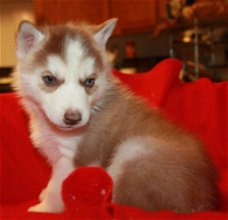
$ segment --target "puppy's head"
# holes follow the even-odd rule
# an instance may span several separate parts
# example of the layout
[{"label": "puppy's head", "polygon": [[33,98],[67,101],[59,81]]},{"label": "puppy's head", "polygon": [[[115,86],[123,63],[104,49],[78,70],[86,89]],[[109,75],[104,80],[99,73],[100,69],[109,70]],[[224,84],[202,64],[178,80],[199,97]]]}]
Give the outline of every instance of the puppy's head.
[{"label": "puppy's head", "polygon": [[74,26],[69,24],[61,26],[48,26],[43,29],[39,29],[29,22],[21,22],[17,36],[17,48],[18,70],[15,75],[17,79],[15,85],[25,101],[39,113],[44,115],[51,123],[61,129],[74,129],[86,125],[90,117],[93,106],[101,99],[106,89],[108,74],[110,70],[105,55],[105,45],[113,30],[116,23],[116,19],[112,19],[99,26],[90,26],[84,25]]}]

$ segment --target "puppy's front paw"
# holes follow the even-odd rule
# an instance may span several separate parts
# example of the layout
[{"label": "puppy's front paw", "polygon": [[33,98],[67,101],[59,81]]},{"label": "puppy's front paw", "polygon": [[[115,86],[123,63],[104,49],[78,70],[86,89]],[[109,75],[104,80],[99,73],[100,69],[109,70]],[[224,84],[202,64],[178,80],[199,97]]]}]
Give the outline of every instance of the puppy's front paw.
[{"label": "puppy's front paw", "polygon": [[46,206],[42,203],[40,203],[34,206],[32,206],[27,210],[30,212],[47,212],[47,207],[44,207]]},{"label": "puppy's front paw", "polygon": [[46,203],[42,202],[38,204],[29,208],[28,211],[29,212],[40,212],[55,213],[60,213],[64,211],[62,206],[55,206],[47,205]]}]

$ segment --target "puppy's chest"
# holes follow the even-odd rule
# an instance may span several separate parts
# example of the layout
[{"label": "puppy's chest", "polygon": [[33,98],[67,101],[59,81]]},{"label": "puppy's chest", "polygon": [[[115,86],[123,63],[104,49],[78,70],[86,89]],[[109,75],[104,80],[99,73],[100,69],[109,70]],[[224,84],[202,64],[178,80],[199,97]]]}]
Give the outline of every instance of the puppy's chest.
[{"label": "puppy's chest", "polygon": [[47,127],[44,126],[41,130],[37,127],[32,127],[31,133],[31,137],[33,142],[35,146],[48,160],[51,164],[55,163],[61,156],[67,157],[72,160],[77,152],[77,147],[82,138],[82,136],[73,134],[71,135],[62,133],[58,133],[54,132]]}]

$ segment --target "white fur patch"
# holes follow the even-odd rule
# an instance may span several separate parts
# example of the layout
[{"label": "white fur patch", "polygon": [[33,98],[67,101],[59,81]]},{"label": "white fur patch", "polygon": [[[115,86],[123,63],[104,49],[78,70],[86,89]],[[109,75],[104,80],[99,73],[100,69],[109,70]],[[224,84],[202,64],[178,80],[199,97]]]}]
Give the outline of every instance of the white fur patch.
[{"label": "white fur patch", "polygon": [[84,51],[87,49],[82,47],[84,46],[78,41],[68,40],[68,43],[66,51],[67,68],[68,76],[68,80],[78,80],[82,78],[83,79],[94,73],[95,65],[95,59],[92,58],[85,55]]},{"label": "white fur patch", "polygon": [[153,152],[153,148],[150,147],[153,143],[156,144],[155,140],[153,140],[153,138],[146,136],[138,137],[131,138],[125,141],[119,146],[117,151],[110,166],[107,168],[107,172],[110,174],[113,179],[114,183],[120,174],[121,175],[123,172],[125,162],[129,161],[142,156]]}]

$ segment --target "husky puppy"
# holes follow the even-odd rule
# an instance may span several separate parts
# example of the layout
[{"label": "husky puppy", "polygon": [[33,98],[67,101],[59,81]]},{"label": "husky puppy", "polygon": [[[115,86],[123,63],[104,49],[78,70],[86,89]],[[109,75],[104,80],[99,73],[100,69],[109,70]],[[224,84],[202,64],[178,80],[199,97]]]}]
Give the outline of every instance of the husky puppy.
[{"label": "husky puppy", "polygon": [[114,182],[113,202],[140,207],[149,210],[161,210],[167,209],[179,212],[188,212],[206,210],[214,210],[217,205],[217,198],[216,177],[214,169],[197,141],[165,119],[140,98],[133,95],[111,74],[110,67],[105,55],[105,45],[115,26],[117,19],[112,19],[98,26],[92,26],[83,24],[75,26],[71,24],[56,26],[47,26],[41,29],[28,22],[21,22],[17,36],[17,51],[18,67],[14,74],[15,78],[15,86],[30,117],[31,138],[35,146],[47,159],[52,167],[52,176],[47,186],[40,195],[40,203],[30,208],[29,211],[40,212],[64,212],[64,206],[61,196],[61,188],[63,180],[77,167],[94,165],[103,167],[111,176]]}]

